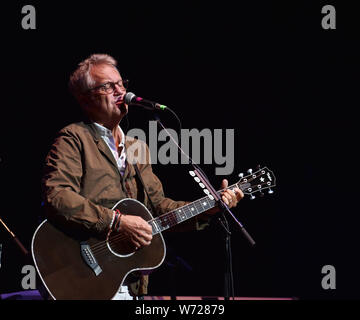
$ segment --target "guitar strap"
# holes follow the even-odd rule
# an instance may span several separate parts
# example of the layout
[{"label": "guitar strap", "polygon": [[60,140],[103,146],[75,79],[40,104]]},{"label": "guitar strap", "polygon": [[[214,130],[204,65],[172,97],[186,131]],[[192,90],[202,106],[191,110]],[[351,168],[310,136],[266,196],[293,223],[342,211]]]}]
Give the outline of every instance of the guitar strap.
[{"label": "guitar strap", "polygon": [[144,189],[149,201],[151,208],[152,214],[155,215],[156,215],[156,212],[155,207],[147,191],[147,189],[145,185],[141,176],[140,171],[138,168],[137,164],[135,162],[134,166],[136,173],[139,178],[140,181],[143,186],[143,190]]}]

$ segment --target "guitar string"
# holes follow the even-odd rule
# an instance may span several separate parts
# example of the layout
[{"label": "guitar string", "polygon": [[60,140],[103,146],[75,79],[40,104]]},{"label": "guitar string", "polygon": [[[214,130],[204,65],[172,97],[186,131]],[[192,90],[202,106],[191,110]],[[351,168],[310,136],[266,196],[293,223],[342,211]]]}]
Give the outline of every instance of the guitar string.
[{"label": "guitar string", "polygon": [[[167,219],[168,222],[170,222],[167,226],[171,227],[173,225],[178,223],[178,219],[177,221],[178,216],[176,212],[178,210],[182,208],[177,209],[169,212],[159,217],[156,217],[148,221],[150,223],[155,221],[156,220],[160,220],[161,223]],[[116,243],[126,238],[126,236],[122,235],[116,235],[118,236],[114,236],[109,240],[107,241],[107,240],[94,245],[91,249],[97,250],[97,247],[102,248],[103,248],[105,243],[108,242],[111,244]],[[206,196],[198,200],[193,202],[193,203],[202,201],[209,198],[210,197]],[[228,188],[232,188],[233,187],[238,186],[239,182],[229,187]],[[249,179],[246,183],[253,181],[256,178],[251,178],[253,179]],[[195,215],[191,215],[189,218],[188,215],[186,220],[194,216]],[[220,192],[227,188],[219,190],[219,192]],[[260,184],[265,186],[265,183]],[[191,205],[189,204],[185,206],[184,207]],[[177,217],[174,216],[176,215]]]},{"label": "guitar string", "polygon": [[[178,216],[176,211],[180,209],[181,208],[177,208],[179,209],[173,210],[158,217],[156,217],[146,222],[150,223],[149,224],[153,222],[156,223],[155,221],[157,220],[162,224],[166,221],[167,223],[168,221],[167,226],[172,226],[178,223]],[[118,234],[120,235],[114,236],[111,239],[112,243],[114,243],[114,240],[123,240],[126,236]],[[99,243],[90,248],[96,250],[97,246],[101,246],[102,248],[103,244]],[[186,214],[188,220],[189,219],[195,216],[193,215],[192,214],[189,218]],[[200,201],[207,197],[202,198],[194,202]],[[190,204],[183,206],[185,207],[189,205]]]},{"label": "guitar string", "polygon": [[[128,238],[123,234],[120,234],[113,236],[106,241],[103,241],[95,245],[90,247],[93,253],[98,253],[105,249],[106,251],[107,249],[107,244],[106,246],[107,241],[110,245],[110,246],[121,242]],[[172,212],[169,212],[160,217],[166,216],[170,216],[165,218],[167,218],[168,225],[170,227],[174,225],[176,225],[177,221],[176,218],[171,216]],[[148,223],[152,222],[157,218],[147,221]]]},{"label": "guitar string", "polygon": [[[173,210],[158,217],[156,217],[146,222],[150,223],[149,224],[156,221],[157,219],[163,226],[163,222],[167,222],[166,226],[172,227],[178,223],[178,219],[179,217],[177,211],[182,208],[178,208],[174,210]],[[119,242],[119,240],[121,241],[126,238],[126,236],[119,234],[120,235],[113,236],[109,242],[110,244]],[[91,247],[92,250],[96,251],[98,247],[103,248],[105,242],[107,241],[103,241]],[[186,215],[186,220],[191,218],[200,213],[198,213],[194,215],[189,211],[191,215],[191,216]],[[200,199],[197,200],[192,203],[203,201],[209,197],[204,197]],[[185,207],[190,205],[190,204],[183,206]],[[116,240],[118,241],[113,241]]]},{"label": "guitar string", "polygon": [[[127,238],[124,234],[119,234],[109,238],[109,241],[103,241],[90,247],[92,251],[92,252],[97,254],[104,250],[107,250],[107,247],[106,242],[110,243],[110,247],[112,243],[113,244],[119,243]],[[178,222],[177,215],[176,210],[171,211],[159,217],[154,218],[146,222],[150,223],[156,221],[154,220],[159,220],[163,224],[164,221],[167,221],[166,225],[167,227],[171,227],[177,224]],[[190,218],[194,216],[192,216],[191,217],[187,217],[188,220]],[[161,230],[162,231],[166,229]]]},{"label": "guitar string", "polygon": [[[125,235],[121,234],[114,236],[108,240],[102,241],[90,247],[93,253],[97,253],[98,254],[103,251],[108,251],[107,244],[108,243],[110,244],[109,245],[118,243],[127,238]],[[166,225],[170,227],[171,227],[177,224],[178,222],[176,216],[175,218],[176,212],[174,212],[181,208],[177,209],[169,212],[159,217],[156,217],[148,221],[149,223],[159,219],[160,218],[164,218],[161,220],[165,220],[164,217],[169,221],[170,219],[170,223]],[[206,198],[210,198],[207,196],[193,202],[194,203],[202,200]],[[237,183],[227,188],[231,188],[238,185],[240,183]],[[249,179],[246,183],[253,181],[255,178],[251,179]],[[266,183],[261,183],[257,185],[266,185]],[[223,189],[219,191],[220,192],[226,188]],[[164,228],[162,231],[165,230]],[[186,220],[190,218],[185,219]]]},{"label": "guitar string", "polygon": [[[112,243],[116,243],[125,239],[126,238],[127,238],[126,236],[122,234],[118,234],[108,239],[111,239],[107,242]],[[174,217],[170,217],[173,219],[170,219],[166,216],[172,216],[170,215],[174,212],[172,211],[171,211],[159,217],[154,218],[146,222],[150,223],[149,224],[158,218],[163,218],[163,217],[167,218],[170,223],[174,223],[176,222]],[[104,242],[105,244],[107,241],[103,241],[101,242],[100,242],[91,247],[92,251],[94,248],[95,252],[98,246],[102,247]],[[164,218],[163,220],[165,220]]]},{"label": "guitar string", "polygon": [[[103,250],[107,251],[107,247],[106,243],[109,243],[109,245],[118,243],[125,239],[127,237],[126,236],[122,234],[123,235],[118,235],[114,236],[110,239],[99,243],[94,245],[95,246],[90,247],[93,251],[94,253],[98,253]],[[177,217],[174,216],[178,214],[174,211],[176,211],[181,208],[177,209],[169,212],[159,217],[156,217],[148,221],[149,223],[159,219],[162,223],[166,218],[169,223],[167,225],[168,227],[172,227],[172,226],[177,224],[178,222]],[[193,203],[202,201],[210,197],[206,196],[198,200],[193,202]],[[227,188],[231,188],[238,185],[240,183],[237,183]],[[255,178],[247,180],[250,182],[254,180]],[[186,216],[188,218],[184,220],[186,220],[190,218],[194,216],[193,214],[191,217]],[[265,185],[265,183],[261,183],[260,185]],[[225,189],[225,188],[219,191],[220,192]],[[189,206],[189,203],[188,205],[185,206]],[[249,182],[244,182],[247,183]]]},{"label": "guitar string", "polygon": [[[184,206],[171,211],[160,216],[147,221],[149,224],[158,220],[162,223],[167,220],[167,222],[171,222],[170,223],[166,225],[170,227],[178,223],[178,216],[179,218],[177,211],[182,208],[187,207],[191,205],[196,207],[197,206],[193,204],[195,203],[199,203],[210,197],[206,196],[204,197]],[[114,243],[113,239],[114,240],[122,240],[126,237],[122,235],[116,235],[118,236],[113,236],[111,239],[112,243]],[[105,244],[106,242],[107,241],[103,241],[103,243],[99,243],[90,248],[96,250],[98,246],[102,247],[104,242]],[[194,215],[189,211],[190,213],[190,217],[189,215],[185,213],[187,219],[184,220],[186,220],[191,218],[199,214],[198,212]],[[227,187],[230,188],[237,186],[237,184]],[[221,192],[226,189],[226,188],[222,189],[218,191]]]}]

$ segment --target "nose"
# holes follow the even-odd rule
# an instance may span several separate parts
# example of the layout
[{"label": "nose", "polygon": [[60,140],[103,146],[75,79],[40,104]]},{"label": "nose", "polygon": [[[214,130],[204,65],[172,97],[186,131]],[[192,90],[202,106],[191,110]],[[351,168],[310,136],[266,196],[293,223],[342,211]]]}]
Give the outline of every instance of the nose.
[{"label": "nose", "polygon": [[126,88],[122,85],[118,85],[120,84],[115,83],[115,87],[114,92],[115,95],[121,95],[121,94],[125,95],[126,93]]}]

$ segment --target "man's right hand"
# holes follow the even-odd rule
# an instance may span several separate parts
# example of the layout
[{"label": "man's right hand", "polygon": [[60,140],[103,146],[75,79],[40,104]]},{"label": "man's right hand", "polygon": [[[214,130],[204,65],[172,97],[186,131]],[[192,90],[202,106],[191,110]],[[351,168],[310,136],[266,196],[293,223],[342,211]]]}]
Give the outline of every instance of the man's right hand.
[{"label": "man's right hand", "polygon": [[142,218],[138,216],[130,215],[122,215],[121,218],[119,232],[127,237],[132,244],[137,248],[150,245],[152,238],[152,229],[150,225]]}]

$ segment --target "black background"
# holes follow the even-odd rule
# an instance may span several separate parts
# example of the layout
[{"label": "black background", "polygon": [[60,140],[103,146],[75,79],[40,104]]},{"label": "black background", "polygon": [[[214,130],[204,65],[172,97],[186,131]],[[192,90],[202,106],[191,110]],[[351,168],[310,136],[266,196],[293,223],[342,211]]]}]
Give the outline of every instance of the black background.
[{"label": "black background", "polygon": [[[81,114],[76,103],[67,90],[68,78],[79,62],[93,53],[108,53],[117,59],[122,77],[130,79],[130,91],[170,106],[181,119],[183,128],[233,128],[235,132],[235,172],[227,177],[215,176],[215,165],[201,165],[216,187],[224,177],[232,183],[237,182],[237,174],[261,164],[275,172],[277,183],[274,194],[252,201],[245,198],[233,211],[258,244],[251,249],[231,219],[233,264],[236,296],[297,297],[301,299],[359,299],[358,223],[357,194],[358,163],[356,159],[358,122],[355,111],[358,106],[359,52],[358,46],[359,28],[355,6],[331,2],[297,1],[290,4],[269,1],[233,4],[222,2],[194,4],[182,2],[154,3],[112,1],[98,2],[73,1],[56,3],[49,2],[15,3],[5,8],[1,20],[1,72],[3,94],[0,133],[2,207],[0,215],[28,249],[40,213],[40,180],[43,161],[56,132],[64,126],[80,119]],[[149,295],[223,296],[224,241],[221,227],[215,223],[206,230],[194,233],[165,235],[169,247],[168,260],[151,275]],[[187,173],[188,165],[158,165],[153,168],[163,182],[166,195],[179,200],[195,200],[203,195]],[[0,237],[3,247],[0,293],[21,290],[21,268],[26,262],[1,226]],[[124,123],[124,129],[143,128],[146,132],[152,116],[150,112],[133,109]],[[23,30],[21,26],[21,7],[31,3],[36,7],[37,30]],[[334,4],[337,11],[337,30],[323,30],[321,7],[326,4]],[[336,269],[336,290],[324,290],[321,286],[323,265],[333,265]],[[161,119],[170,127],[177,129],[178,125],[171,115],[164,114]],[[191,271],[187,270],[177,256],[191,266]]]}]

